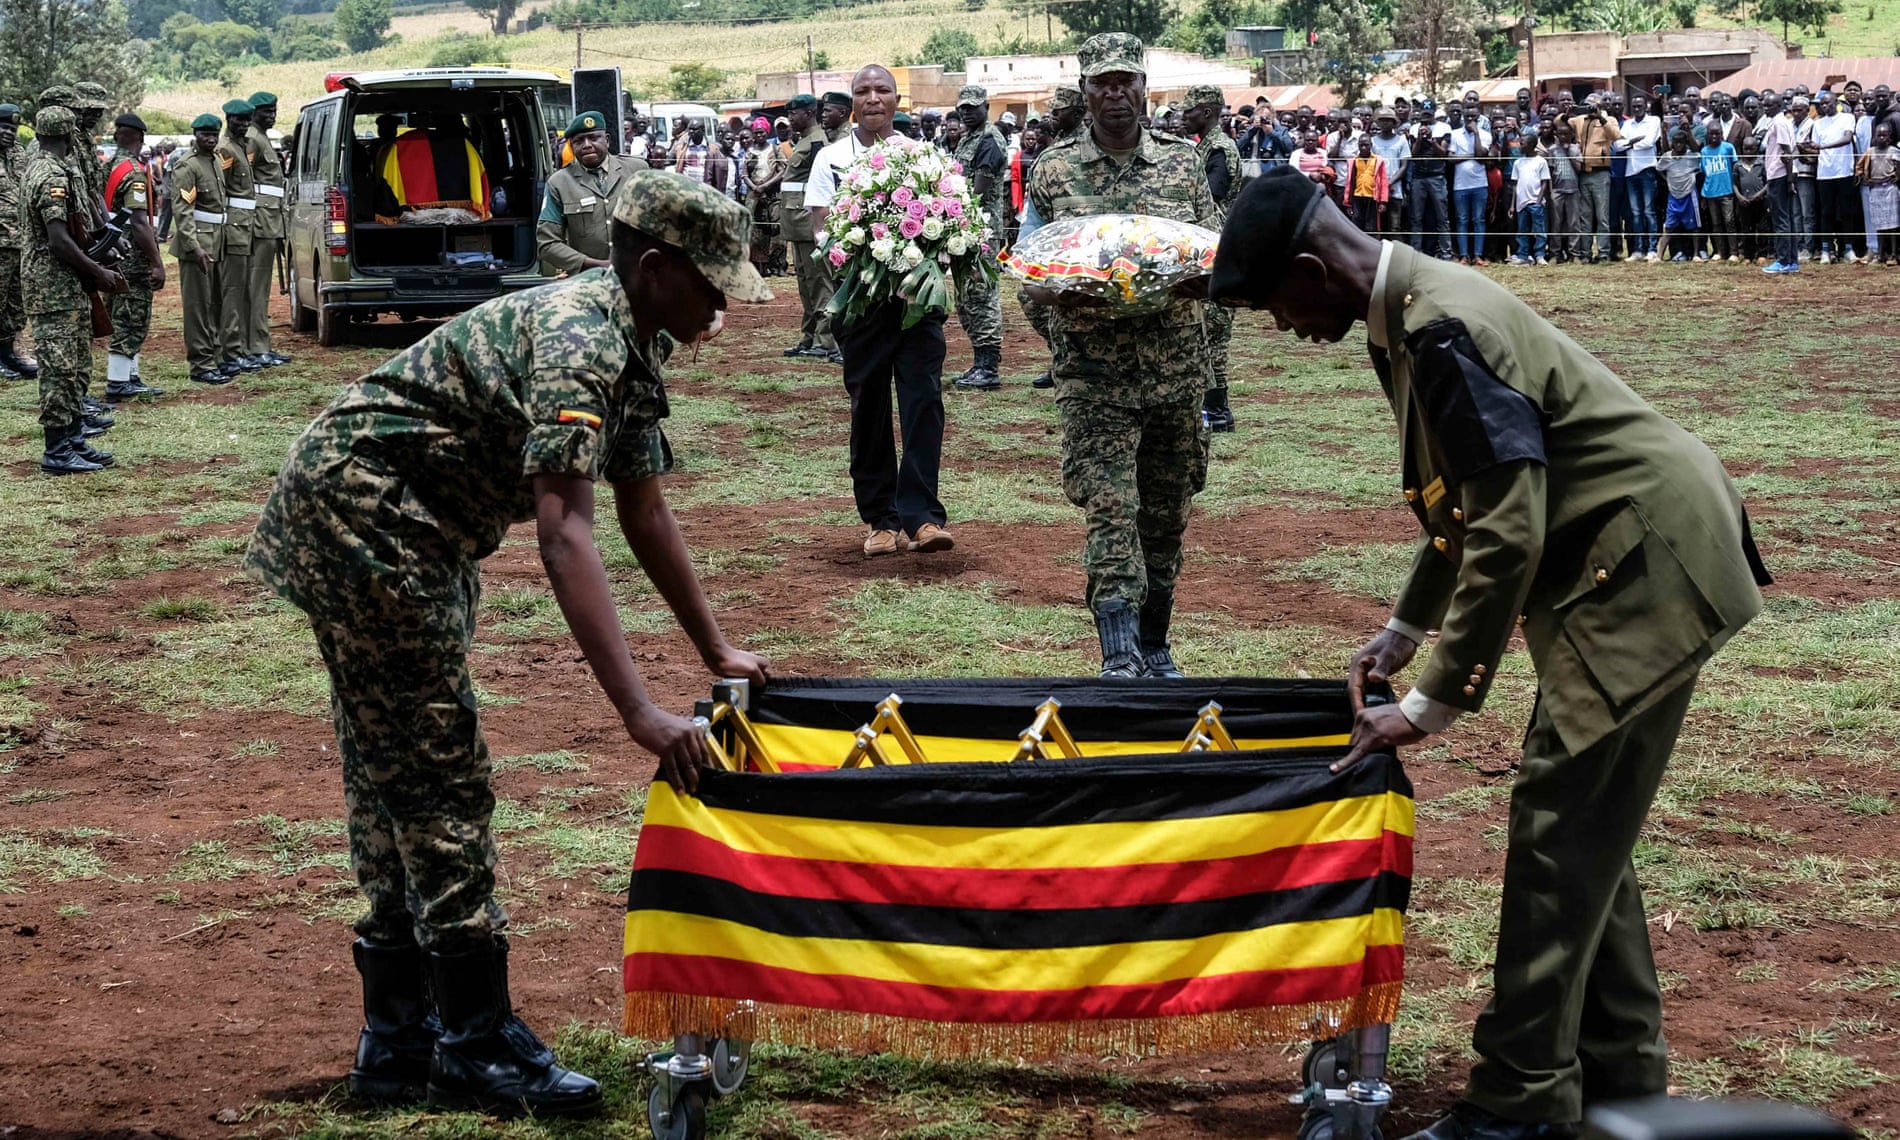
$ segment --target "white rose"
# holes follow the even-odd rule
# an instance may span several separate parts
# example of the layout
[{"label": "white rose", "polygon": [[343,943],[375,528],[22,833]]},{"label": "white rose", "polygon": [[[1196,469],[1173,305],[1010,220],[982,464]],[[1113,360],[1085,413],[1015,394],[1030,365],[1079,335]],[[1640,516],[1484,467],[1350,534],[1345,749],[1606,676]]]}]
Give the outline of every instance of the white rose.
[{"label": "white rose", "polygon": [[906,246],[903,252],[903,257],[913,265],[913,266],[922,260],[923,254],[919,246],[914,242],[910,242]]},{"label": "white rose", "polygon": [[867,231],[861,226],[853,226],[849,230],[844,239],[847,243],[854,245],[863,245],[867,237]]},{"label": "white rose", "polygon": [[922,236],[929,240],[935,240],[941,237],[943,232],[943,225],[939,218],[929,217],[922,224]]},{"label": "white rose", "polygon": [[887,262],[892,256],[895,246],[894,242],[887,238],[871,243],[870,250],[872,258],[879,262]]},{"label": "white rose", "polygon": [[969,248],[967,240],[963,234],[959,233],[952,236],[948,241],[946,247],[949,253],[954,257],[959,257],[965,254]]}]

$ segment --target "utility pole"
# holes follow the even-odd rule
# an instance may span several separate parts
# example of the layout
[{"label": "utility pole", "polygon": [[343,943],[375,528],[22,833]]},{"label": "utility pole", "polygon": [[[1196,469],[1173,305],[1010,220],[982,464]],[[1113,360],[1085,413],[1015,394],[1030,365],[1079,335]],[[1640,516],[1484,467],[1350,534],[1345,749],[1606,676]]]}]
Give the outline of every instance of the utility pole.
[{"label": "utility pole", "polygon": [[817,95],[815,80],[815,58],[813,50],[813,36],[807,35],[808,85],[810,94]]},{"label": "utility pole", "polygon": [[1538,93],[1536,75],[1535,50],[1535,36],[1536,18],[1534,12],[1534,0],[1525,0],[1525,18],[1528,80],[1526,86],[1532,91],[1533,109],[1538,103]]},{"label": "utility pole", "polygon": [[1052,4],[1045,3],[1045,22],[1046,42],[1050,43],[1054,43],[1053,29]]},{"label": "utility pole", "polygon": [[574,29],[575,37],[575,46],[574,65],[577,69],[583,66],[582,51],[583,23],[577,19]]}]

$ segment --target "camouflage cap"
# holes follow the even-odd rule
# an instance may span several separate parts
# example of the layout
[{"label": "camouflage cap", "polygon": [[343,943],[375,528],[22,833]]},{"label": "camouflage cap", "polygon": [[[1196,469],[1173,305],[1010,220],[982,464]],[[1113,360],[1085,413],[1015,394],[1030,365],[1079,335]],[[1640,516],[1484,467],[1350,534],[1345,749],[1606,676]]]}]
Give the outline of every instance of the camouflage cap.
[{"label": "camouflage cap", "polygon": [[73,109],[77,101],[77,97],[71,85],[55,84],[47,88],[41,92],[38,101],[41,106],[56,105]]},{"label": "camouflage cap", "polygon": [[1144,45],[1139,37],[1127,32],[1099,33],[1089,39],[1078,49],[1077,57],[1082,77],[1087,78],[1107,73],[1124,72],[1145,74]]},{"label": "camouflage cap", "polygon": [[103,86],[92,82],[81,82],[74,85],[73,89],[75,96],[76,109],[104,111],[110,104],[110,95]]},{"label": "camouflage cap", "polygon": [[276,107],[278,103],[278,96],[274,93],[263,91],[259,91],[252,94],[247,100],[256,110],[267,107]]},{"label": "camouflage cap", "polygon": [[221,129],[224,125],[222,120],[216,116],[207,112],[199,115],[191,121],[191,128],[193,132],[205,129]]},{"label": "camouflage cap", "polygon": [[816,110],[819,101],[813,95],[802,93],[794,96],[785,103],[784,108],[786,112],[805,110]]},{"label": "camouflage cap", "polygon": [[1057,110],[1068,108],[1081,108],[1085,106],[1084,97],[1079,87],[1059,87],[1053,94],[1050,105],[1052,109]]},{"label": "camouflage cap", "polygon": [[644,170],[631,173],[615,197],[612,219],[681,250],[711,283],[725,292],[730,299],[746,302],[770,301],[772,294],[747,256],[752,223],[748,208],[705,184],[668,171]]},{"label": "camouflage cap", "polygon": [[605,130],[607,125],[605,117],[601,113],[593,111],[584,111],[573,118],[566,129],[564,137],[571,139],[580,134]]},{"label": "camouflage cap", "polygon": [[226,116],[245,116],[253,114],[255,109],[252,104],[245,100],[237,99],[232,99],[223,104],[222,111]]},{"label": "camouflage cap", "polygon": [[1198,84],[1188,88],[1182,103],[1183,107],[1189,108],[1212,104],[1217,105],[1225,105],[1225,95],[1220,87],[1210,84]]},{"label": "camouflage cap", "polygon": [[76,119],[71,109],[57,104],[47,104],[39,109],[34,120],[34,128],[36,135],[49,138],[70,137],[76,127]]},{"label": "camouflage cap", "polygon": [[987,89],[980,85],[965,85],[960,88],[956,100],[956,106],[981,105],[987,106],[989,99]]}]

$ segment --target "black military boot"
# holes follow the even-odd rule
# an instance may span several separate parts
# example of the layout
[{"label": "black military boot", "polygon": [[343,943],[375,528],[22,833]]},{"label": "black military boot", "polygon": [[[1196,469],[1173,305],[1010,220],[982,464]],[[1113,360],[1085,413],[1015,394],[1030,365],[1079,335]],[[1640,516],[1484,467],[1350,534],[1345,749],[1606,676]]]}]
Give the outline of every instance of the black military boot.
[{"label": "black military boot", "polygon": [[0,367],[20,377],[30,379],[37,378],[39,371],[37,363],[18,355],[14,338],[9,338],[0,348]]},{"label": "black military boot", "polygon": [[1052,371],[1046,370],[1031,381],[1032,388],[1046,390],[1054,387]]},{"label": "black military boot", "polygon": [[442,1027],[429,994],[424,954],[416,944],[385,945],[358,938],[353,945],[354,960],[362,980],[365,1024],[359,1035],[354,1066],[347,1079],[350,1092],[354,1098],[384,1103],[421,1102],[426,1097],[431,1061]]},{"label": "black military boot", "polygon": [[1235,430],[1235,420],[1228,403],[1228,391],[1224,388],[1208,389],[1204,395],[1204,412],[1206,421],[1210,429],[1215,432],[1231,432]]},{"label": "black military boot", "polygon": [[44,429],[44,450],[40,465],[42,472],[53,475],[64,475],[95,472],[103,469],[102,465],[83,458],[76,450],[80,437],[79,425],[75,423],[64,429]]},{"label": "black military boot", "polygon": [[1139,636],[1142,660],[1147,675],[1153,677],[1177,678],[1184,677],[1173,660],[1168,635],[1174,599],[1172,590],[1159,590],[1151,587],[1139,611]]},{"label": "black military boot", "polygon": [[602,1107],[602,1093],[594,1080],[559,1066],[539,1040],[512,1015],[506,989],[505,952],[496,941],[459,953],[430,952],[429,959],[434,996],[443,1025],[429,1069],[427,1102],[438,1107],[510,1114],[527,1113],[537,1116],[591,1115]]},{"label": "black military boot", "polygon": [[1095,617],[1103,658],[1101,677],[1138,677],[1146,675],[1139,640],[1139,619],[1135,608],[1122,598],[1110,598],[1096,608]]},{"label": "black military boot", "polygon": [[74,451],[81,458],[104,467],[112,467],[115,461],[113,453],[97,449],[82,440],[75,445]]},{"label": "black military boot", "polygon": [[995,390],[1002,386],[1000,375],[1000,348],[978,348],[976,352],[973,367],[954,381],[955,386],[967,390]]},{"label": "black military boot", "polygon": [[86,414],[82,416],[80,423],[81,439],[97,438],[109,431],[116,421],[112,420],[110,416]]}]

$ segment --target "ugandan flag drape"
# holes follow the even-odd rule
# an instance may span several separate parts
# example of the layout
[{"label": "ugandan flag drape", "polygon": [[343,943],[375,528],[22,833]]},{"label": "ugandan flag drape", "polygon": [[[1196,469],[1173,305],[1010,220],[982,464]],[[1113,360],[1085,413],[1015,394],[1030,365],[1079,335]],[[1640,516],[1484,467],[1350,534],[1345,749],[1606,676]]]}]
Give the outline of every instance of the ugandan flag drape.
[{"label": "ugandan flag drape", "polygon": [[416,209],[454,207],[470,210],[483,219],[489,218],[490,188],[485,166],[472,143],[455,133],[416,129],[399,135],[384,151],[378,172],[398,205]]},{"label": "ugandan flag drape", "polygon": [[893,692],[903,695],[902,713],[930,760],[944,762],[1006,761],[1038,704],[1052,696],[1062,703],[1061,715],[1085,756],[1121,756],[1177,752],[1200,707],[1213,700],[1223,706],[1222,721],[1243,749],[1344,748],[1353,720],[1341,680],[1224,678],[1109,680],[1094,678],[869,679],[814,677],[778,680],[753,694],[749,716],[756,731],[785,772],[837,768],[851,749],[853,732],[872,718],[875,704]]},{"label": "ugandan flag drape", "polygon": [[636,854],[625,932],[626,1032],[648,1039],[695,1031],[791,1044],[938,1057],[977,1055],[1041,1058],[1076,1052],[1170,1053],[1299,1040],[1393,1019],[1403,974],[1402,917],[1409,891],[1413,824],[1411,788],[1396,760],[1375,758],[1337,775],[1326,770],[1335,748],[979,764],[937,764],[782,774],[707,772],[693,798],[654,784]]}]

